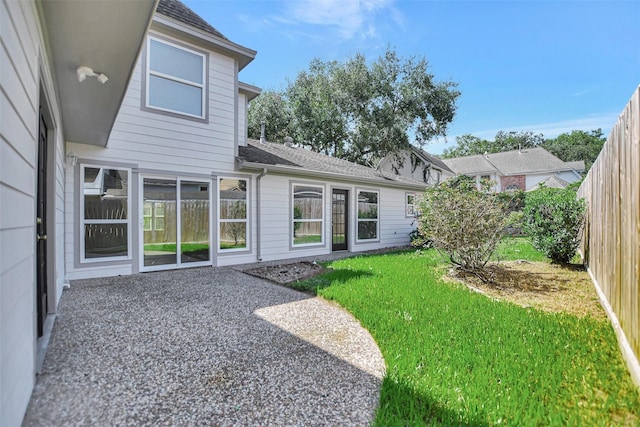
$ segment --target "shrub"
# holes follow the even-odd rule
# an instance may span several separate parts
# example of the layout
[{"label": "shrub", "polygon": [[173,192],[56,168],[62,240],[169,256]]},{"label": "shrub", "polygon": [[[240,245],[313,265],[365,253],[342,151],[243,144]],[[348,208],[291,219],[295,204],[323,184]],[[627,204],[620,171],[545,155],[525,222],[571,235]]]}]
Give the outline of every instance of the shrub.
[{"label": "shrub", "polygon": [[507,213],[518,211],[522,211],[524,209],[526,197],[526,193],[521,190],[517,190],[513,191],[509,191],[495,194],[500,202],[502,202],[505,206]]},{"label": "shrub", "polygon": [[424,237],[421,233],[419,229],[414,229],[410,234],[409,232],[410,242],[411,246],[416,249],[428,249],[432,247],[432,242]]},{"label": "shrub", "polygon": [[437,186],[427,189],[420,203],[419,232],[425,240],[431,241],[432,246],[442,253],[450,263],[465,271],[476,274],[483,280],[489,279],[483,270],[496,248],[506,224],[506,216],[503,210],[504,206],[495,195],[486,191],[491,183],[486,183],[482,191],[478,191],[474,180],[467,177],[456,177]]},{"label": "shrub", "polygon": [[524,224],[524,230],[530,236],[533,246],[555,262],[568,263],[575,254],[580,241],[580,236],[584,220],[585,203],[583,199],[578,200],[574,191],[549,188],[543,188],[529,193],[526,200],[524,213],[525,217]]}]

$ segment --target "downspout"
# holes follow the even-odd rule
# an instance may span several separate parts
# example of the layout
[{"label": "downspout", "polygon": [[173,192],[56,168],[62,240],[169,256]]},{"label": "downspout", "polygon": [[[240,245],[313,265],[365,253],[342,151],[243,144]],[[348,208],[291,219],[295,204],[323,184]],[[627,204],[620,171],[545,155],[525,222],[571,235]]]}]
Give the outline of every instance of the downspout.
[{"label": "downspout", "polygon": [[261,220],[260,216],[261,210],[261,187],[260,183],[262,178],[267,175],[267,169],[264,167],[262,173],[257,176],[256,183],[256,197],[257,225],[257,234],[256,238],[257,248],[257,259],[259,262],[262,261],[261,252]]}]

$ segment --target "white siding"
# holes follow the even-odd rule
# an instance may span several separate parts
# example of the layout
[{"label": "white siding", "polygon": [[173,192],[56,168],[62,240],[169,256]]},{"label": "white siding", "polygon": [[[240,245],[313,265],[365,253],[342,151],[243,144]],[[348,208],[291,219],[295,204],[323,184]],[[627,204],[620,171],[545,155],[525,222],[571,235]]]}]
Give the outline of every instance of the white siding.
[{"label": "white siding", "polygon": [[[331,197],[333,188],[345,189],[349,191],[349,251],[357,252],[388,247],[409,245],[409,234],[414,228],[413,219],[405,216],[405,190],[401,189],[366,186],[359,186],[354,184],[334,181],[324,181],[271,174],[262,178],[261,187],[261,255],[263,261],[268,261],[301,257],[308,257],[331,253]],[[298,183],[306,183],[324,186],[325,202],[325,210],[324,245],[305,248],[290,248],[291,208],[291,182]],[[357,225],[356,220],[357,210],[356,193],[357,189],[379,190],[379,241],[368,243],[355,243]]]},{"label": "white siding", "polygon": [[530,190],[531,188],[535,187],[541,182],[552,176],[554,174],[548,173],[544,174],[526,175],[526,190]]},{"label": "white siding", "polygon": [[[394,166],[397,170],[399,175],[404,177],[413,179],[419,182],[424,182],[425,175],[427,175],[428,185],[434,185],[438,183],[438,171],[433,169],[429,172],[425,173],[425,164],[421,163],[414,168],[412,165],[411,154],[407,151],[403,151],[401,155],[402,160],[402,164],[401,168],[394,159],[394,155],[390,155],[384,158],[380,163],[379,168],[380,170],[391,174],[395,173]],[[440,182],[453,175],[453,174],[446,172],[441,172]]]},{"label": "white siding", "polygon": [[[37,133],[39,121],[40,81],[46,89],[52,87],[38,15],[33,2],[4,1],[0,6],[0,110],[0,232],[0,425],[20,425],[30,397],[35,378],[37,346],[35,291],[35,210],[37,147]],[[61,248],[62,240],[57,238],[63,234],[62,177],[63,146],[60,129],[56,129],[55,124],[60,122],[53,92],[45,90],[51,102],[49,120],[54,124],[49,135],[50,177],[48,206],[49,212],[49,253]],[[49,286],[50,312],[54,311],[62,288],[63,274],[61,258],[50,256],[52,275]]]},{"label": "white siding", "polygon": [[580,179],[574,172],[570,171],[566,171],[564,172],[554,173],[532,174],[526,176],[526,189],[529,190],[536,187],[539,183],[547,179],[552,176],[555,176],[569,183],[576,182],[580,180]]},{"label": "white siding", "polygon": [[[81,162],[107,162],[132,165],[142,174],[149,173],[156,175],[210,177],[214,174],[227,174],[234,172],[236,150],[235,141],[237,129],[235,92],[236,82],[235,63],[233,59],[209,50],[208,93],[208,122],[187,119],[143,108],[141,99],[144,69],[141,60],[138,61],[106,148],[82,144],[68,143],[68,150],[77,155]],[[139,255],[133,252],[138,238],[138,221],[133,217],[130,232],[134,243],[131,248],[132,260],[115,265],[93,264],[79,265],[78,238],[74,233],[67,233],[65,241],[66,266],[68,278],[74,279],[131,273],[137,271]],[[65,208],[65,220],[68,231],[78,229],[78,214],[75,210],[78,183],[75,182],[75,168],[68,168],[65,176],[67,188]],[[130,189],[137,188],[138,182],[133,174]],[[131,202],[134,206],[139,201],[132,198]],[[216,227],[215,220],[211,227]],[[183,42],[179,43],[192,47]]]},{"label": "white siding", "polygon": [[246,113],[247,115],[247,102],[245,94],[239,94],[238,99],[238,146],[246,146],[247,130]]}]

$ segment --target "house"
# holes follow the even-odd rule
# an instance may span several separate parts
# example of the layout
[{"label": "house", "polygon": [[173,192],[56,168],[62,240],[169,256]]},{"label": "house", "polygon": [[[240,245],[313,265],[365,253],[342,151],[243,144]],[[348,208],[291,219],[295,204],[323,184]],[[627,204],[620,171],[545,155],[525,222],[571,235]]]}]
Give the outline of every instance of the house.
[{"label": "house", "polygon": [[584,171],[584,163],[576,162],[567,163],[561,160],[541,147],[480,155],[475,155],[442,160],[447,166],[457,174],[470,176],[476,179],[479,185],[480,179],[488,179],[494,182],[494,191],[501,192],[512,190],[528,191],[537,188],[539,183],[553,181],[553,186],[565,186],[581,179],[581,173],[580,166]]},{"label": "house", "polygon": [[455,173],[440,159],[415,146],[411,146],[409,149],[403,150],[398,153],[386,155],[377,166],[378,170],[382,171],[389,174],[410,178],[414,180],[423,182],[428,185],[435,185],[455,175]]},{"label": "house", "polygon": [[336,250],[356,252],[408,243],[413,220],[412,195],[425,189],[423,183],[327,157],[292,146],[247,140],[246,117],[247,103],[261,92],[259,88],[240,82],[237,74],[254,59],[256,52],[231,41],[177,0],[114,2],[108,0],[39,2],[27,1],[0,2],[1,67],[0,178],[0,322],[0,425],[19,425],[25,412],[64,287],[76,279],[202,266],[216,266],[326,254]]}]

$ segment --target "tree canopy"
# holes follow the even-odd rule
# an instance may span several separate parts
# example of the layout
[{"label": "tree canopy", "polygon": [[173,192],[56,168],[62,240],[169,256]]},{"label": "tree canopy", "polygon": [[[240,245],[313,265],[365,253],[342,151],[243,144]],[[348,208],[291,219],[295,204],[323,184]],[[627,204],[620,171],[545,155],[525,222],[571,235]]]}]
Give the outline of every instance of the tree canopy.
[{"label": "tree canopy", "polygon": [[279,124],[277,130],[285,127],[297,143],[316,151],[372,166],[379,159],[390,153],[396,153],[414,143],[420,145],[438,136],[444,136],[456,113],[456,101],[460,94],[454,81],[437,82],[428,69],[428,61],[422,57],[400,58],[394,50],[388,48],[386,53],[370,64],[363,54],[357,54],[343,62],[314,59],[307,70],[300,72],[284,91],[277,94],[281,102],[275,103],[263,94],[251,102],[249,110],[249,136],[258,138],[260,124],[256,120],[265,120],[268,140],[281,140],[281,135],[269,127],[270,121],[282,123],[283,117],[289,117],[287,111],[291,113],[292,120],[284,120],[288,125]]},{"label": "tree canopy", "polygon": [[519,149],[531,148],[540,146],[545,142],[543,134],[536,134],[529,131],[523,132],[509,131],[511,132],[498,131],[493,141],[487,140],[468,134],[456,137],[456,146],[449,149],[445,149],[442,155],[443,158],[450,158],[489,153],[494,153]]},{"label": "tree canopy", "polygon": [[601,129],[597,129],[588,132],[580,130],[575,130],[569,133],[564,133],[555,138],[545,139],[543,135],[530,132],[509,132],[499,131],[493,141],[487,140],[468,134],[456,137],[457,146],[444,150],[442,158],[452,158],[478,154],[502,152],[522,148],[542,147],[564,161],[585,161],[585,171],[589,170],[602,148],[606,140]]},{"label": "tree canopy", "polygon": [[575,130],[570,133],[564,133],[553,139],[548,139],[544,142],[543,147],[563,161],[577,161],[581,160],[585,162],[585,171],[589,170],[591,166],[598,156],[606,140],[601,129],[596,129],[589,132],[579,130]]},{"label": "tree canopy", "polygon": [[261,123],[265,122],[265,134],[274,140],[282,141],[284,137],[290,136],[294,126],[294,117],[288,103],[284,98],[282,94],[276,91],[263,91],[261,95],[257,98],[259,101],[252,101],[248,110],[248,135],[253,138],[259,139],[261,131]]}]

